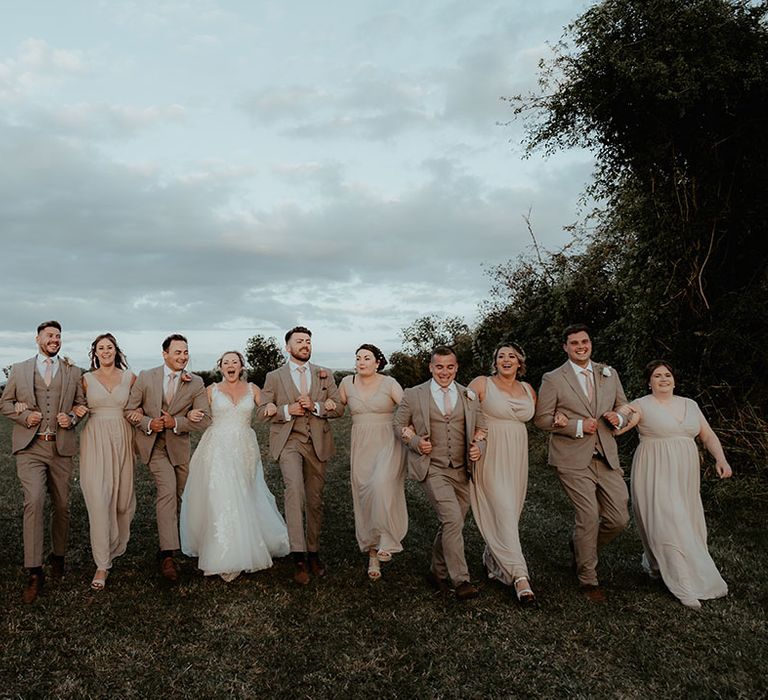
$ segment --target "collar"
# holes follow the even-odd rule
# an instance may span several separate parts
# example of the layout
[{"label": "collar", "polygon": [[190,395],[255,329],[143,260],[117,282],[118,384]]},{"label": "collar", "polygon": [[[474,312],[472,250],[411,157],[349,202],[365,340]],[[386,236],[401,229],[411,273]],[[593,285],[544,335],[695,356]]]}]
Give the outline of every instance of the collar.
[{"label": "collar", "polygon": [[[430,379],[430,388],[432,393],[436,395],[440,395],[443,389],[434,379]],[[457,393],[456,384],[454,380],[447,388],[451,395]]]},{"label": "collar", "polygon": [[59,358],[58,355],[51,357],[38,353],[37,356],[37,364],[40,366],[44,366],[46,358],[52,361],[51,367],[53,368],[57,366],[59,362]]},{"label": "collar", "polygon": [[176,373],[177,379],[182,373],[186,370],[184,369],[178,371],[170,369],[166,364],[163,364],[163,370],[164,378],[168,378],[172,374]]},{"label": "collar", "polygon": [[302,364],[296,363],[293,359],[289,359],[289,367],[291,372],[297,372],[300,367],[305,367],[310,370],[310,365],[309,361]]},{"label": "collar", "polygon": [[570,360],[568,361],[577,377],[582,376],[581,372],[586,369],[592,372],[594,377],[595,369],[591,360],[590,359],[589,364],[585,367],[581,367]]}]

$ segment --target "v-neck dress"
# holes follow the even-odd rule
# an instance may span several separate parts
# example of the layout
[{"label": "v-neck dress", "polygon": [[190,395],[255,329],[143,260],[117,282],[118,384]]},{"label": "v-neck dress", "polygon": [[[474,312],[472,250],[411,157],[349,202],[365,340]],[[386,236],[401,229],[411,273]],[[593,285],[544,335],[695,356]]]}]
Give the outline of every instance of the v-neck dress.
[{"label": "v-neck dress", "polygon": [[700,457],[695,438],[700,431],[700,409],[694,400],[684,398],[685,412],[681,420],[649,394],[632,403],[640,408],[642,418],[638,426],[640,442],[633,459],[631,475],[633,509],[644,548],[643,568],[652,575],[660,575],[670,592],[683,602],[721,597],[727,594],[728,589],[707,549],[707,532],[700,492]]},{"label": "v-neck dress", "polygon": [[350,470],[356,537],[360,550],[380,549],[393,553],[402,551],[402,541],[408,529],[408,518],[404,490],[405,469],[404,464],[404,452],[401,442],[396,439],[393,429],[393,414],[397,405],[392,398],[392,383],[396,380],[383,375],[379,385],[371,397],[363,398],[354,382],[348,381],[346,385],[348,404],[353,422],[351,434],[350,457]]}]

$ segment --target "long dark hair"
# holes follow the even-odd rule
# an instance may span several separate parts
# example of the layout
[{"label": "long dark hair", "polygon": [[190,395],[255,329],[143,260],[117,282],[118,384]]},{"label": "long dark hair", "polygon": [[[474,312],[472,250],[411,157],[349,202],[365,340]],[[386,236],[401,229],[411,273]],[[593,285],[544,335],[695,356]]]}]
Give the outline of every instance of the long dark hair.
[{"label": "long dark hair", "polygon": [[98,335],[91,345],[89,355],[91,362],[91,369],[96,369],[100,367],[100,363],[96,354],[96,349],[99,342],[105,339],[112,343],[115,349],[115,360],[114,364],[117,369],[124,369],[128,366],[126,356],[120,348],[113,334],[107,332],[102,334]]}]

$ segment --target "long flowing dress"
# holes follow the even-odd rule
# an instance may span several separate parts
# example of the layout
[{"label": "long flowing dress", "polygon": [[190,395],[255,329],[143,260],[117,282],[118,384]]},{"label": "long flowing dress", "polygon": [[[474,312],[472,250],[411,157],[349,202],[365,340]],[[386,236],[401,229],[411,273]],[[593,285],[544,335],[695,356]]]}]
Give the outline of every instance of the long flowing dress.
[{"label": "long flowing dress", "polygon": [[132,373],[124,369],[120,383],[109,392],[90,371],[84,375],[87,387],[86,398],[89,409],[89,417],[81,433],[79,467],[81,488],[88,511],[92,552],[97,569],[109,570],[115,557],[122,555],[126,550],[130,535],[130,527],[135,511],[133,428],[124,417],[124,409],[130,393]]},{"label": "long flowing dress", "polygon": [[198,558],[198,567],[207,575],[219,575],[230,582],[240,573],[270,568],[273,558],[289,554],[289,541],[285,522],[265,481],[257,437],[250,424],[255,402],[250,390],[236,403],[214,385],[211,404],[212,424],[203,435],[191,459],[189,475],[182,498],[180,517],[181,548],[185,554]]},{"label": "long flowing dress", "polygon": [[348,404],[352,417],[350,470],[356,537],[361,551],[367,551],[372,548],[395,553],[402,551],[402,541],[408,529],[408,517],[404,489],[405,469],[403,445],[396,438],[392,426],[393,414],[397,404],[392,398],[392,383],[396,380],[383,375],[379,385],[371,397],[363,398],[354,382],[349,381],[346,385]]},{"label": "long flowing dress", "polygon": [[695,439],[700,430],[701,411],[695,401],[685,398],[685,414],[681,421],[649,394],[633,402],[641,410],[641,420],[638,426],[640,441],[632,462],[631,485],[634,513],[644,549],[642,567],[651,575],[660,575],[670,592],[686,604],[702,599],[709,599],[726,596],[728,589],[707,549],[707,532],[700,492],[700,458]]},{"label": "long flowing dress", "polygon": [[528,568],[521,548],[518,526],[527,493],[528,471],[528,437],[525,423],[534,416],[535,404],[530,387],[524,383],[526,398],[513,398],[498,388],[489,377],[486,382],[486,393],[481,405],[488,431],[485,453],[476,465],[470,485],[470,496],[473,516],[486,544],[482,558],[489,577],[510,585],[519,577],[528,577]]}]

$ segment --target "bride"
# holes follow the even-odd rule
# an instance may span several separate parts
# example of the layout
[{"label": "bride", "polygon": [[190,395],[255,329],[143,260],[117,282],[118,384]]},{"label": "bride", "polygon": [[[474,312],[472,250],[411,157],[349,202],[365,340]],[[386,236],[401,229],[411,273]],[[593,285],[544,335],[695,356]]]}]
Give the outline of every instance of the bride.
[{"label": "bride", "polygon": [[[182,498],[180,518],[181,549],[188,556],[198,557],[198,567],[207,575],[219,575],[226,581],[233,581],[242,571],[251,572],[271,567],[273,558],[289,555],[289,543],[286,525],[276,506],[274,497],[265,483],[257,436],[250,425],[254,406],[259,405],[260,389],[245,380],[244,358],[238,351],[228,351],[216,362],[223,375],[222,382],[208,386],[208,396],[212,411],[212,424],[203,435],[191,460],[188,480]],[[195,422],[202,419],[204,412],[192,410],[188,415],[189,420]]]}]

